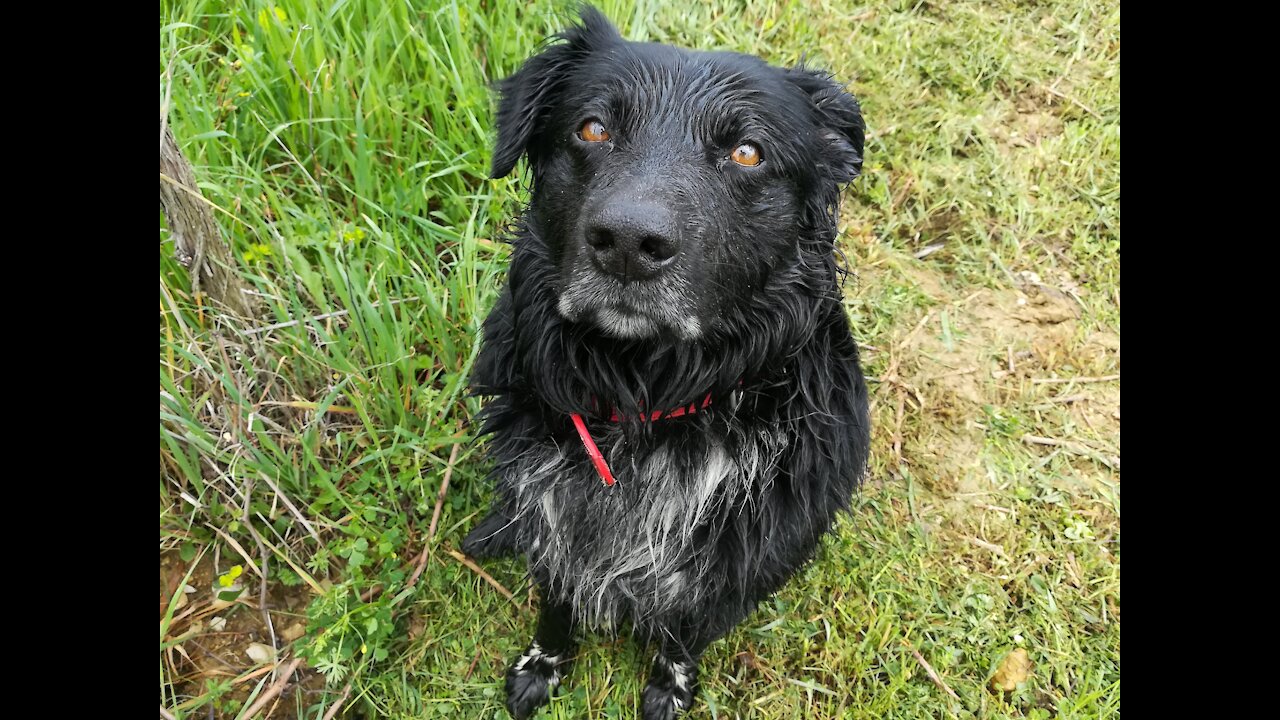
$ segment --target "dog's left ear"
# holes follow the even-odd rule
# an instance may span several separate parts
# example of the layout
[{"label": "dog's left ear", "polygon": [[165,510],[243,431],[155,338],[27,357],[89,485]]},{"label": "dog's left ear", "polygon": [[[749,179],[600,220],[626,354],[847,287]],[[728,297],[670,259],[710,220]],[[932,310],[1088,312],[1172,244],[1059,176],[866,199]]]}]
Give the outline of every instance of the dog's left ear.
[{"label": "dog's left ear", "polygon": [[552,44],[525,62],[519,70],[499,84],[501,98],[497,114],[497,140],[492,162],[491,178],[503,178],[512,171],[522,154],[529,150],[531,161],[535,160],[530,144],[537,130],[540,119],[563,84],[570,67],[594,51],[620,41],[620,35],[604,15],[593,7],[584,5],[580,10],[580,24],[573,25],[551,38]]},{"label": "dog's left ear", "polygon": [[850,182],[862,173],[865,127],[858,101],[827,72],[808,68],[801,65],[785,71],[788,79],[808,95],[814,107],[821,129],[821,135],[826,144],[826,161],[837,183]]}]

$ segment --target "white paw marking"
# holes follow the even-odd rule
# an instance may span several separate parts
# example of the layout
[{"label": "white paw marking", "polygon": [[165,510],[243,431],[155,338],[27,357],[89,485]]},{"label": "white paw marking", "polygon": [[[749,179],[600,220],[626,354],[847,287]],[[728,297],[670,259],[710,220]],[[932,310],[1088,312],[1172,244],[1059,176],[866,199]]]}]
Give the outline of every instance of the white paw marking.
[{"label": "white paw marking", "polygon": [[551,672],[547,683],[552,687],[558,686],[560,679],[557,667],[562,661],[561,656],[549,655],[545,654],[538,643],[534,642],[515,662],[514,668],[518,676],[523,676],[529,674],[530,670],[526,669],[530,662],[541,660],[550,665]]},{"label": "white paw marking", "polygon": [[[696,666],[675,661],[658,655],[655,659],[665,666],[672,679],[675,686],[681,693],[689,693]],[[684,701],[678,696],[673,694],[671,699],[674,709],[678,711],[686,709]]]}]

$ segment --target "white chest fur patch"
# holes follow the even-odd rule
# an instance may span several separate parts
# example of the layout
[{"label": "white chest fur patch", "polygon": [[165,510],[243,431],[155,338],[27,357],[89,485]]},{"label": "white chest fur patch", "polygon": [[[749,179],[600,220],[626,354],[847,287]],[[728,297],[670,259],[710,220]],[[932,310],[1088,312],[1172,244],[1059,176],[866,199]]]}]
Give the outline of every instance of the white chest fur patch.
[{"label": "white chest fur patch", "polygon": [[608,459],[618,482],[605,488],[585,458],[568,459],[569,453],[583,453],[581,446],[540,446],[512,468],[505,480],[518,498],[517,519],[526,540],[531,568],[551,579],[553,591],[573,606],[581,621],[595,627],[612,627],[621,619],[644,620],[702,601],[714,557],[697,539],[731,514],[751,510],[753,499],[770,484],[786,440],[781,434],[762,432],[741,442],[732,453],[717,441],[700,448],[658,446],[636,462],[626,452],[608,452]]}]

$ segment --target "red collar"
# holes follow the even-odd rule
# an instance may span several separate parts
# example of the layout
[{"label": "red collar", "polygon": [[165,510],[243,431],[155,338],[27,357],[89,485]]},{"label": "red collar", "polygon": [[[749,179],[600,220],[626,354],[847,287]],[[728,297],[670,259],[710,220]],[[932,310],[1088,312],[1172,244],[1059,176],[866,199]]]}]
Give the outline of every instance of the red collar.
[{"label": "red collar", "polygon": [[[571,417],[580,438],[598,474],[606,486],[611,486],[615,483],[615,479],[606,461],[589,433],[583,418],[580,413],[573,413]],[[694,414],[700,409],[704,409],[711,404],[712,398],[710,392],[704,399],[700,405],[695,403],[668,411],[657,411],[640,415],[641,421],[655,422],[659,420],[678,417],[688,414]],[[610,421],[619,422],[620,418],[615,408],[610,417]]]}]

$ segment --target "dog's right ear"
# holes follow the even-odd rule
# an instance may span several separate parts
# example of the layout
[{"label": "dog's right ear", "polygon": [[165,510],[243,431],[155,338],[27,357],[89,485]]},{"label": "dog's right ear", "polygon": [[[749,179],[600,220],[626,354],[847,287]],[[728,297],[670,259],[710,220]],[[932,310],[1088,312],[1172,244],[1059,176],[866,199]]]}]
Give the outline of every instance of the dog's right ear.
[{"label": "dog's right ear", "polygon": [[521,155],[530,150],[530,143],[537,131],[541,119],[564,80],[568,69],[594,51],[620,41],[622,37],[605,16],[593,7],[585,5],[580,10],[581,23],[570,27],[552,37],[551,41],[561,40],[565,42],[550,45],[529,60],[514,74],[499,83],[500,101],[497,114],[497,140],[492,163],[491,178],[503,178],[512,171]]}]

